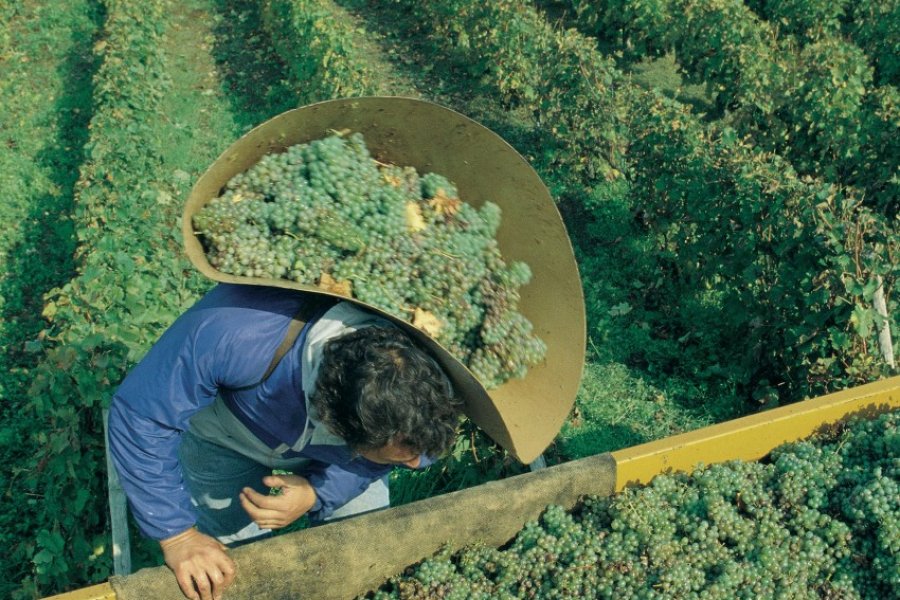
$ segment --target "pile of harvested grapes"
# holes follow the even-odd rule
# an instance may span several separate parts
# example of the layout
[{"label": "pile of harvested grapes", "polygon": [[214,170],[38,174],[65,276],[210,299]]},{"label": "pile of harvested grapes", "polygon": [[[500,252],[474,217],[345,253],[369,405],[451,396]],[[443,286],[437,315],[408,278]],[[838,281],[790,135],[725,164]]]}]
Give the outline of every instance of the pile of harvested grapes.
[{"label": "pile of harvested grapes", "polygon": [[900,596],[900,410],[869,421],[858,421],[828,438],[781,446],[765,462],[733,462],[700,469],[691,474],[660,475],[648,487],[631,489],[609,498],[587,498],[572,514],[550,505],[538,521],[529,522],[505,549],[472,547],[454,554],[443,552],[393,578],[385,588],[368,597],[380,600],[568,598],[691,598],[719,600],[772,598],[853,599],[881,600]]},{"label": "pile of harvested grapes", "polygon": [[523,377],[528,368],[542,361],[547,347],[533,332],[532,324],[518,311],[519,288],[529,282],[532,270],[524,262],[505,263],[495,238],[501,217],[498,205],[488,201],[478,209],[460,199],[455,185],[435,172],[421,175],[413,168],[384,164],[372,158],[361,134],[336,133],[322,139],[290,147],[282,153],[266,155],[254,167],[230,180],[223,193],[194,214],[193,224],[210,264],[221,272],[246,277],[287,279],[357,299],[383,310],[422,329],[466,365],[486,388],[493,388],[514,377]]}]

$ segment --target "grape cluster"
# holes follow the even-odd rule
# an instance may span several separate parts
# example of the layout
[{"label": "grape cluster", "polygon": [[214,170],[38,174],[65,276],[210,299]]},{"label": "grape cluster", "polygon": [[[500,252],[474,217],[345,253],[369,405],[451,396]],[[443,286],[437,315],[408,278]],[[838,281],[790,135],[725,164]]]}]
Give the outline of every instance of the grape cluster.
[{"label": "grape cluster", "polygon": [[538,520],[528,522],[504,549],[473,546],[453,554],[445,550],[392,578],[383,588],[366,596],[375,600],[451,598],[470,599],[573,598],[657,599],[688,598],[719,600],[773,598],[878,600],[900,596],[900,410],[868,421],[858,421],[825,439],[813,439],[783,446],[761,462],[734,462],[701,468],[691,474],[659,475],[646,487],[629,489],[610,498],[588,497],[572,512],[550,505]]},{"label": "grape cluster", "polygon": [[337,133],[321,139],[287,148],[284,152],[264,156],[253,168],[229,180],[222,194],[208,203],[193,216],[193,225],[211,266],[224,273],[245,277],[287,279],[358,299],[420,327],[468,367],[488,390],[514,377],[523,377],[528,368],[542,362],[547,346],[534,332],[532,325],[518,310],[520,288],[531,280],[531,270],[525,262],[504,262],[495,238],[501,220],[500,207],[488,200],[479,209],[460,200],[455,184],[435,172],[421,175],[413,168],[381,163],[371,156],[361,133]]}]

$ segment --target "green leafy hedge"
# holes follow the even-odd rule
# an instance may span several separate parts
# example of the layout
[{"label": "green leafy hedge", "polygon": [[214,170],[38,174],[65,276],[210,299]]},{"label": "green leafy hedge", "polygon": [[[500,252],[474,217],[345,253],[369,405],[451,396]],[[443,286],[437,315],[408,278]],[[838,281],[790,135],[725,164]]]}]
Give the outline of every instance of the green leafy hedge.
[{"label": "green leafy hedge", "polygon": [[[446,53],[497,89],[508,103],[533,108],[539,122],[560,142],[552,151],[557,164],[592,186],[600,170],[587,170],[586,148],[601,149],[612,140],[628,140],[614,163],[625,172],[628,201],[642,220],[652,254],[640,259],[656,265],[637,274],[630,306],[639,306],[648,332],[669,337],[683,363],[696,365],[694,379],[728,379],[745,395],[764,401],[787,401],[876,378],[886,371],[874,344],[872,281],[882,275],[889,297],[896,275],[895,226],[861,205],[858,191],[799,176],[787,161],[753,147],[732,128],[711,130],[685,108],[655,95],[642,95],[573,31],[558,32],[538,13],[521,2],[480,3],[461,1],[409,5],[436,50]],[[711,5],[685,6],[683,41],[706,74],[717,73],[723,81],[746,76],[748,66],[771,48],[758,20],[736,3],[718,2]],[[806,82],[796,109],[815,121],[831,118],[831,126],[810,132],[845,144],[849,121],[838,135],[842,103],[859,103],[858,86],[836,95],[830,103],[816,103],[828,74]],[[581,263],[591,306],[592,273],[605,271],[586,250]],[[580,247],[606,243],[600,227],[589,226]],[[812,44],[806,70],[821,68],[817,46]],[[746,84],[769,94],[756,72]],[[736,49],[717,59],[706,52],[712,47]],[[833,108],[837,115],[815,113],[823,106]],[[627,3],[631,10],[660,3]],[[602,72],[609,86],[598,85],[597,74]],[[851,239],[856,226],[866,234]],[[648,10],[644,15],[652,21],[658,13]],[[579,41],[575,51],[563,41]],[[723,27],[732,14],[735,27]],[[855,255],[848,246],[866,250]],[[611,193],[600,198],[622,200]]]},{"label": "green leafy hedge", "polygon": [[866,207],[852,189],[798,175],[785,160],[751,146],[730,128],[708,128],[681,105],[649,92],[634,107],[630,153],[633,200],[647,234],[655,240],[654,258],[663,277],[639,292],[652,294],[657,317],[673,325],[671,335],[680,339],[688,364],[711,365],[761,402],[804,398],[873,380],[890,373],[878,348],[877,332],[884,323],[872,306],[879,279],[889,300],[890,327],[898,332],[897,303],[892,295],[900,276],[900,224]]},{"label": "green leafy hedge", "polygon": [[624,105],[619,98],[622,80],[612,61],[597,53],[594,42],[573,30],[558,31],[530,3],[519,0],[423,2],[393,0],[412,12],[436,54],[446,56],[477,79],[481,79],[488,90],[495,90],[502,102],[532,114],[538,127],[546,136],[540,160],[549,169],[565,169],[571,177],[580,179],[581,185],[591,188],[593,197],[598,199],[622,197],[626,188],[622,170],[627,138],[622,126]]},{"label": "green leafy hedge", "polygon": [[291,79],[295,84],[301,104],[341,97],[372,95],[379,91],[379,81],[375,71],[365,56],[355,37],[356,33],[351,23],[332,2],[321,0],[264,0],[261,4],[264,25],[271,35],[278,53],[291,70]]},{"label": "green leafy hedge", "polygon": [[[885,118],[886,107],[880,99],[897,93],[894,89],[882,90],[875,86],[873,66],[863,49],[835,34],[818,36],[813,44],[799,45],[793,36],[781,36],[778,24],[764,21],[740,0],[654,0],[589,2],[582,0],[571,0],[584,28],[602,38],[620,36],[638,48],[653,52],[674,51],[679,64],[694,82],[705,83],[715,98],[718,110],[742,135],[752,135],[755,144],[784,156],[802,173],[822,177],[831,182],[858,187],[867,203],[891,216],[896,215],[899,193],[895,175],[898,164],[898,142],[882,145],[884,139],[896,140],[900,135],[900,119],[895,111]],[[797,5],[781,3],[783,10],[799,9]]]},{"label": "green leafy hedge", "polygon": [[[71,257],[75,242],[71,218],[72,196],[90,115],[92,62],[91,46],[101,18],[92,2],[54,0],[40,3],[5,3],[0,9],[0,201],[0,399],[0,459],[5,467],[0,474],[4,496],[0,506],[0,544],[9,550],[35,535],[32,520],[25,518],[40,502],[41,497],[22,489],[21,481],[33,454],[34,421],[24,416],[33,369],[42,356],[43,294],[71,278],[74,269]],[[0,597],[7,598],[31,570],[30,556],[0,561]]]},{"label": "green leafy hedge", "polygon": [[846,0],[750,0],[746,4],[767,21],[782,34],[794,35],[805,42],[840,33],[850,2]]},{"label": "green leafy hedge", "polygon": [[851,3],[849,11],[850,21],[845,27],[846,32],[854,42],[864,49],[875,65],[880,85],[900,86],[900,0],[858,0]]},{"label": "green leafy hedge", "polygon": [[165,0],[138,3],[108,0],[102,39],[94,46],[103,61],[94,79],[94,111],[76,192],[74,217],[79,244],[76,256],[78,274],[71,282],[50,294],[43,314],[52,323],[45,333],[46,351],[34,372],[28,402],[18,419],[29,434],[32,453],[21,466],[20,493],[40,501],[20,505],[22,519],[33,533],[10,550],[13,561],[34,563],[34,573],[21,583],[21,597],[50,593],[109,577],[112,563],[108,527],[102,410],[129,363],[144,352],[163,322],[170,322],[179,309],[159,300],[164,295],[183,299],[186,293],[175,242],[158,242],[174,238],[171,198],[152,184],[159,165],[161,141],[155,126],[162,117],[158,104],[168,84],[160,44],[172,6]]}]

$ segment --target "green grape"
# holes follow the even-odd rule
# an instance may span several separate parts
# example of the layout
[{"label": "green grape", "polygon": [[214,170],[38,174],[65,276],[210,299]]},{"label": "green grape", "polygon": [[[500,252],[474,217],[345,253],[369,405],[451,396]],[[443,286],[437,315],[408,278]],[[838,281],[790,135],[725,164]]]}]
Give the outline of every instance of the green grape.
[{"label": "green grape", "polygon": [[785,445],[760,462],[735,461],[696,469],[692,474],[660,475],[643,488],[629,488],[613,497],[587,497],[572,512],[551,504],[538,519],[527,522],[509,544],[499,550],[476,544],[451,554],[446,549],[392,579],[371,597],[428,598],[432,597],[505,598],[700,598],[710,600],[772,598],[852,598],[870,600],[900,597],[900,433],[900,410],[866,421],[854,421],[838,435]]},{"label": "green grape", "polygon": [[458,188],[444,176],[434,173],[419,175],[413,167],[384,164],[373,159],[360,133],[329,136],[264,156],[255,166],[229,180],[221,196],[212,200],[193,216],[193,224],[211,265],[222,272],[247,277],[283,278],[307,285],[317,285],[325,275],[348,285],[352,297],[413,323],[417,312],[430,315],[439,328],[428,332],[462,362],[489,388],[499,386],[512,377],[523,377],[529,368],[542,362],[547,349],[518,310],[519,288],[531,281],[531,270],[524,262],[505,263],[495,239],[502,215],[499,206],[487,200],[478,210],[458,198]]},{"label": "green grape", "polygon": [[458,196],[457,187],[443,176],[435,173],[427,173],[420,178],[421,188],[421,193],[422,197],[428,199],[433,198],[440,193],[452,198]]}]

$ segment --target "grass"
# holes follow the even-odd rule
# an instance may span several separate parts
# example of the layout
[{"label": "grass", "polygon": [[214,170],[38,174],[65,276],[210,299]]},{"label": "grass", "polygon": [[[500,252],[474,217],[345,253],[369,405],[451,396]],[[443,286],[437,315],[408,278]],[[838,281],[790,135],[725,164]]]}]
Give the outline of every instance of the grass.
[{"label": "grass", "polygon": [[685,409],[673,402],[667,394],[621,363],[587,363],[572,416],[564,425],[553,450],[566,459],[575,459],[625,448],[708,425],[711,418],[698,412]]}]

